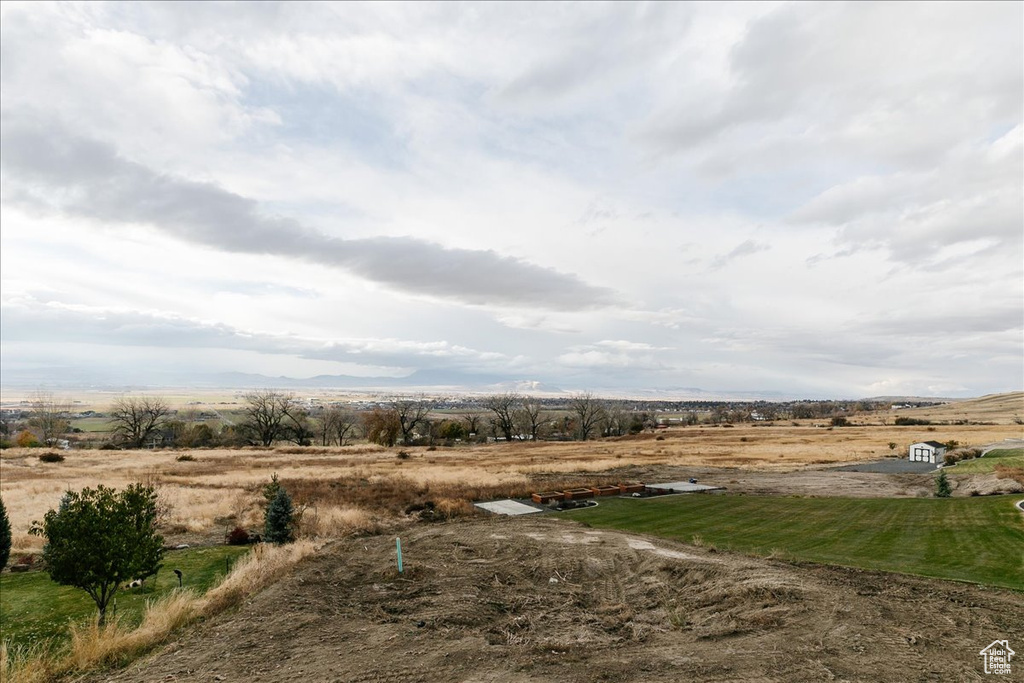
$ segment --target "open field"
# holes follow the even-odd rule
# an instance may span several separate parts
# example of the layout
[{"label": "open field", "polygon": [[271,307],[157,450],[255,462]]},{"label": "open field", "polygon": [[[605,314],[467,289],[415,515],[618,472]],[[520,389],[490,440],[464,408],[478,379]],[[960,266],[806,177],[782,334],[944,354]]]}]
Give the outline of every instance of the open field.
[{"label": "open field", "polygon": [[1024,593],[936,580],[754,558],[609,530],[587,529],[563,519],[480,519],[415,526],[402,532],[407,573],[394,571],[394,537],[350,538],[333,543],[286,578],[233,611],[193,627],[182,638],[118,672],[105,671],[85,678],[88,683],[151,681],[312,681],[387,682],[486,681],[493,683],[680,681],[829,681],[984,680],[979,651],[997,637],[1024,643]]},{"label": "open field", "polygon": [[[770,426],[745,424],[734,427],[680,427],[649,434],[584,442],[551,442],[469,445],[429,450],[424,447],[387,449],[373,445],[321,448],[111,451],[93,450],[69,451],[63,463],[40,463],[40,449],[8,449],[0,453],[0,488],[13,525],[15,552],[38,551],[42,540],[27,535],[29,524],[57,504],[63,491],[102,484],[119,487],[138,480],[156,484],[167,510],[164,521],[170,534],[224,533],[236,524],[252,526],[260,522],[258,487],[276,473],[287,482],[358,482],[401,481],[416,487],[430,486],[442,499],[446,488],[497,487],[493,494],[528,493],[532,482],[551,477],[593,477],[631,467],[709,467],[784,473],[826,465],[851,463],[890,455],[889,442],[905,445],[924,438],[980,445],[1020,437],[1022,428],[1015,424],[924,427],[865,426],[828,429],[811,426]],[[372,511],[335,501],[333,508],[316,508],[318,516],[363,521]],[[395,457],[401,449],[409,453],[407,460]],[[309,498],[300,502],[318,504]]]},{"label": "open field", "polygon": [[[937,575],[1019,587],[1012,568],[991,554],[994,544],[1022,544],[1020,514],[1008,520],[1001,506],[1008,498],[966,498],[970,485],[989,493],[1011,484],[988,474],[958,473],[953,500],[932,501],[933,475],[836,472],[832,466],[886,457],[921,439],[981,446],[1023,436],[1016,423],[897,427],[866,415],[869,424],[831,429],[813,422],[679,427],[633,436],[591,441],[383,448],[374,446],[119,451],[72,450],[61,463],[42,463],[39,449],[9,449],[0,453],[0,487],[14,526],[15,555],[38,552],[42,539],[26,535],[29,523],[57,504],[64,489],[145,481],[157,486],[162,507],[161,530],[171,543],[216,544],[236,525],[257,529],[262,523],[260,487],[276,472],[301,508],[300,535],[316,539],[339,538],[294,577],[253,598],[240,612],[224,614],[140,668],[101,677],[128,680],[238,678],[369,681],[479,679],[512,683],[534,680],[647,680],[652,676],[705,677],[725,667],[736,680],[772,671],[769,681],[807,679],[833,672],[871,680],[902,680],[885,662],[896,657],[957,679],[973,676],[975,661],[949,647],[975,652],[996,636],[1013,638],[1024,621],[1022,594],[892,575],[876,575],[783,560],[809,560],[930,574],[919,566],[930,558],[943,569]],[[610,531],[580,530],[566,519],[500,520],[482,518],[469,500],[527,495],[530,491],[627,480],[670,481],[693,476],[745,495],[690,497],[698,505],[724,500],[741,501],[727,509],[709,509],[676,538],[719,548],[689,547]],[[407,575],[394,576],[393,534],[406,540]],[[604,502],[595,510],[610,514],[618,506],[663,505],[665,500]],[[720,550],[727,547],[777,558],[760,560]],[[169,654],[181,646],[188,652],[187,667]],[[842,645],[855,632],[870,648]],[[751,654],[727,658],[723,645]],[[909,606],[903,614],[890,608],[894,600]]]},{"label": "open field", "polygon": [[[4,640],[15,645],[27,646],[42,640],[63,641],[67,636],[68,622],[86,622],[96,614],[96,605],[82,589],[54,584],[45,572],[35,571],[17,574],[5,573],[0,576],[0,593],[4,594],[0,606],[0,627]],[[120,591],[117,596],[116,616],[126,626],[136,625],[140,621],[145,603],[170,594],[178,585],[172,569],[183,571],[183,585],[203,592],[226,574],[231,563],[238,557],[248,551],[248,547],[228,546],[216,546],[167,552],[161,571],[147,581],[144,588]]]},{"label": "open field", "polygon": [[954,401],[941,405],[891,411],[892,417],[901,416],[932,420],[934,422],[947,421],[951,422],[960,421],[1007,423],[1016,423],[1024,420],[1024,392],[1010,392],[958,401]]},{"label": "open field", "polygon": [[684,542],[704,543],[714,547],[767,556],[976,582],[1024,590],[1024,517],[1013,505],[1021,496],[980,497],[939,499],[887,499],[803,498],[719,495],[688,495],[639,500],[610,499],[596,507],[563,513],[572,518],[597,527],[649,534]]}]

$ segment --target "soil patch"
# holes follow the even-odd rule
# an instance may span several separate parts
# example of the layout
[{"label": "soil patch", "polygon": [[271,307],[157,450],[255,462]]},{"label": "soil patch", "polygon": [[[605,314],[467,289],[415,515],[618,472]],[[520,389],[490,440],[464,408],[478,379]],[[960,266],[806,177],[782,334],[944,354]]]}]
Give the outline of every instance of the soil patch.
[{"label": "soil patch", "polygon": [[873,572],[763,560],[613,531],[591,529],[565,520],[528,518],[490,518],[410,527],[402,535],[406,574],[396,574],[393,537],[350,538],[330,545],[286,579],[250,599],[242,607],[192,629],[183,638],[124,670],[92,676],[91,681],[464,681],[506,683],[559,680],[569,682],[672,680],[758,681],[847,680],[854,681],[983,680],[979,651],[995,638],[1024,643],[1024,595],[1017,592]]}]

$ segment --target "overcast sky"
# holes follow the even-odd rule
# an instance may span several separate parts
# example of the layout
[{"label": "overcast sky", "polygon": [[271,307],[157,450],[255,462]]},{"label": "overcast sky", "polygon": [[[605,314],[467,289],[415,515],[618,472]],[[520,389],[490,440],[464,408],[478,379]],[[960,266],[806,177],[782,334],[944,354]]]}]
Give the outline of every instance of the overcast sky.
[{"label": "overcast sky", "polygon": [[1021,3],[415,4],[138,3],[57,5],[2,3],[2,140],[2,365],[5,378],[95,377],[143,382],[221,372],[309,376],[423,377],[459,385],[528,379],[564,389],[766,392],[795,397],[964,396],[1021,389],[1024,382],[1024,18]]}]

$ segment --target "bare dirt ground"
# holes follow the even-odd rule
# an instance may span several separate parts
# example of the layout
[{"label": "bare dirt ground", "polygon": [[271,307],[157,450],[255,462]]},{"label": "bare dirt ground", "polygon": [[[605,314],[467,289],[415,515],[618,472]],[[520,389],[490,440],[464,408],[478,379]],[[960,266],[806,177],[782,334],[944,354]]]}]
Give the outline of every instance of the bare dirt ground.
[{"label": "bare dirt ground", "polygon": [[561,519],[484,519],[412,527],[403,534],[407,574],[396,574],[393,537],[351,538],[333,543],[287,578],[235,609],[190,630],[182,638],[121,671],[94,674],[85,681],[387,681],[524,683],[534,681],[908,681],[985,680],[978,651],[997,638],[1024,644],[1024,594],[882,573],[755,559],[610,531],[596,531]]}]

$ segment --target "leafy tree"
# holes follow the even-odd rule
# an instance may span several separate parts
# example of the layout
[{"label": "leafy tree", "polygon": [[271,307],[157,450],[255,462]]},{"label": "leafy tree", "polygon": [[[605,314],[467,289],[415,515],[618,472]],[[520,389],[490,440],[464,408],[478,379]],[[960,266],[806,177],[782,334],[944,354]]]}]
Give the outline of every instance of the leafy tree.
[{"label": "leafy tree", "polygon": [[950,497],[952,491],[950,483],[944,470],[942,470],[936,480],[936,490],[935,497]]},{"label": "leafy tree", "polygon": [[20,432],[17,436],[15,442],[18,447],[35,447],[41,445],[36,435],[27,429]]},{"label": "leafy tree", "polygon": [[50,579],[62,585],[68,585],[84,589],[98,606],[100,624],[104,624],[107,606],[123,584],[135,579],[143,579],[156,573],[161,566],[163,538],[156,533],[157,497],[153,487],[133,483],[121,491],[99,485],[96,489],[85,488],[80,492],[67,491],[57,510],[48,510],[42,523],[33,522],[31,533],[45,537],[43,557]]},{"label": "leafy tree", "polygon": [[6,567],[10,554],[12,542],[12,536],[10,523],[5,506],[1,497],[0,500],[0,572]]},{"label": "leafy tree", "polygon": [[161,427],[171,413],[170,407],[164,399],[158,397],[138,396],[136,397],[121,397],[116,400],[110,411],[113,432],[116,438],[131,448],[143,448],[150,437],[158,433]]},{"label": "leafy tree", "polygon": [[271,543],[282,544],[291,542],[293,538],[292,520],[294,512],[292,501],[286,490],[278,484],[273,500],[267,505],[264,532],[264,540]]},{"label": "leafy tree", "polygon": [[461,421],[455,420],[442,420],[437,426],[437,434],[442,438],[448,440],[456,440],[463,439],[466,435],[466,430],[464,425]]},{"label": "leafy tree", "polygon": [[376,406],[371,412],[363,414],[362,418],[366,437],[371,442],[387,447],[394,447],[401,430],[401,423],[397,412],[392,409],[383,409]]}]

